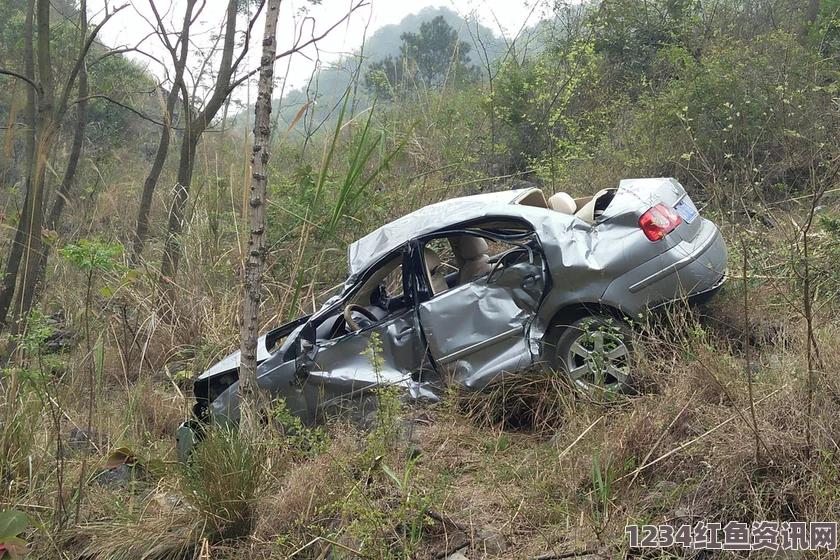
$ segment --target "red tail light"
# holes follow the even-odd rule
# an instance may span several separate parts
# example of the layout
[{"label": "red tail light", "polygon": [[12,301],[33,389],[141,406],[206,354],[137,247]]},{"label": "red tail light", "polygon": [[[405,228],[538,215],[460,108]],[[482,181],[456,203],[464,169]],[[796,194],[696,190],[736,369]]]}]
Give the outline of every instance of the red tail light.
[{"label": "red tail light", "polygon": [[639,225],[649,240],[653,241],[657,241],[663,238],[680,224],[682,221],[681,217],[667,204],[661,203],[653,207],[643,214],[639,220]]}]

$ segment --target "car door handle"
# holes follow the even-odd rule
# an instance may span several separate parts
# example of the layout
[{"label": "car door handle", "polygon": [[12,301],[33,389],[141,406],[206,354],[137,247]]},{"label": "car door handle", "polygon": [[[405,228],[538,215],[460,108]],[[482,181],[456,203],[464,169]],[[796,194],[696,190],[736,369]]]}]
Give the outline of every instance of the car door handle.
[{"label": "car door handle", "polygon": [[413,326],[409,327],[406,327],[402,329],[396,334],[395,339],[398,342],[403,342],[409,338],[415,332],[415,328]]}]

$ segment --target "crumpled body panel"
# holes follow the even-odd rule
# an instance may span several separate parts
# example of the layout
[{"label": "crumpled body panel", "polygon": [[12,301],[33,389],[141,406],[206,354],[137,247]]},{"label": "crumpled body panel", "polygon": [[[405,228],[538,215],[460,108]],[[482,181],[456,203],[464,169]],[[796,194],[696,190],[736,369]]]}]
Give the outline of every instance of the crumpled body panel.
[{"label": "crumpled body panel", "polygon": [[[544,195],[533,188],[457,198],[430,205],[379,228],[348,247],[349,276],[342,289],[316,313],[273,331],[259,341],[258,384],[273,396],[283,398],[292,411],[310,422],[335,403],[361,398],[382,383],[403,387],[407,398],[437,399],[436,392],[449,382],[479,390],[500,375],[540,361],[544,337],[568,309],[607,310],[635,318],[658,305],[681,297],[715,293],[725,278],[728,256],[721,234],[713,224],[702,217],[681,185],[672,178],[622,180],[617,189],[606,189],[590,199],[587,219],[539,206]],[[213,418],[236,420],[239,354],[235,352],[205,372],[196,382],[197,416],[206,409]],[[473,237],[471,246],[488,247],[485,239],[513,248],[499,253],[467,256],[487,264],[483,273],[463,281],[457,271],[446,276],[428,267],[429,248],[434,242]],[[640,216],[661,202],[680,214],[682,221],[662,239],[652,242],[640,228]],[[352,305],[376,307],[375,321],[363,322],[357,333],[345,326],[342,317]],[[402,284],[375,286],[392,271],[386,265],[402,274]],[[437,285],[430,284],[434,272]]]}]

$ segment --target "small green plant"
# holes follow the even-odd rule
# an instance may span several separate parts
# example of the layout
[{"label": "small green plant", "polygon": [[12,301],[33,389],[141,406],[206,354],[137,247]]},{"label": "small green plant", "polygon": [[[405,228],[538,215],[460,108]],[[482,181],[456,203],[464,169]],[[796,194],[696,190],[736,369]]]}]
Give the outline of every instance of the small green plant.
[{"label": "small green plant", "polygon": [[367,455],[371,458],[385,454],[388,450],[392,449],[401,436],[400,429],[397,425],[399,417],[403,411],[403,404],[400,399],[404,392],[400,387],[385,383],[381,376],[384,361],[382,357],[382,343],[378,333],[373,332],[371,336],[367,347],[362,354],[368,358],[378,383],[372,391],[376,405],[375,417],[376,421],[373,429],[368,435]]},{"label": "small green plant", "polygon": [[595,532],[599,535],[603,532],[609,520],[613,487],[613,482],[616,477],[615,469],[612,468],[612,456],[610,453],[602,464],[600,455],[594,455],[591,474],[591,478],[593,491],[592,508],[592,518]]},{"label": "small green plant", "polygon": [[[19,330],[19,334],[11,337],[23,355],[19,366],[5,370],[0,370],[0,376],[9,377],[17,395],[21,400],[25,393],[37,397],[43,410],[48,411],[51,422],[52,436],[55,443],[55,466],[53,470],[58,491],[55,495],[55,525],[62,528],[65,521],[64,482],[65,465],[62,438],[62,422],[64,413],[58,388],[61,384],[64,365],[59,358],[44,355],[45,344],[53,331],[48,319],[40,309],[33,309],[25,318],[25,328]],[[7,449],[6,435],[12,436],[20,446],[16,451],[4,453],[5,457],[13,457],[24,451],[27,461],[31,460],[30,450],[33,443],[33,425],[25,420],[22,426],[22,431],[15,436],[15,430],[21,417],[16,413],[11,418],[5,418],[11,430],[2,432],[3,440],[3,449]],[[5,470],[0,466],[0,474]],[[30,474],[30,487],[33,482]]]},{"label": "small green plant", "polygon": [[14,560],[24,557],[27,553],[27,542],[19,536],[26,531],[31,524],[34,525],[26,514],[18,510],[10,510],[0,512],[0,560],[4,560],[7,558]]},{"label": "small green plant", "polygon": [[[93,417],[96,400],[97,388],[101,388],[101,372],[104,359],[104,350],[101,334],[97,342],[98,348],[96,355],[96,364],[92,359],[94,355],[90,324],[90,311],[92,303],[92,291],[96,275],[112,271],[121,266],[117,259],[122,255],[122,246],[118,244],[110,244],[96,240],[81,239],[77,245],[69,244],[59,250],[59,254],[66,260],[74,265],[86,275],[84,319],[84,328],[87,353],[88,387],[88,404],[87,425],[89,430],[93,423]],[[75,517],[79,520],[87,461],[85,454],[79,476]],[[100,373],[98,384],[96,372],[97,368]]]},{"label": "small green plant", "polygon": [[217,427],[208,430],[206,436],[191,457],[190,463],[184,467],[180,477],[183,494],[211,530],[211,540],[234,538],[249,534],[253,519],[253,504],[263,478],[263,461],[265,454],[265,447],[261,442],[239,437],[236,428]]},{"label": "small green plant", "polygon": [[272,417],[279,424],[283,431],[282,445],[287,448],[304,457],[311,458],[326,452],[329,448],[329,439],[325,430],[321,426],[312,427],[304,426],[302,420],[290,412],[286,404],[286,399],[280,398],[272,410]]},{"label": "small green plant", "polygon": [[417,491],[411,475],[417,462],[416,458],[407,460],[404,470],[400,475],[383,463],[381,467],[383,471],[396,485],[400,493],[400,499],[398,505],[391,515],[395,527],[399,534],[401,543],[400,547],[402,554],[405,558],[413,558],[415,548],[421,538],[426,521],[426,512],[431,504],[430,498]]}]

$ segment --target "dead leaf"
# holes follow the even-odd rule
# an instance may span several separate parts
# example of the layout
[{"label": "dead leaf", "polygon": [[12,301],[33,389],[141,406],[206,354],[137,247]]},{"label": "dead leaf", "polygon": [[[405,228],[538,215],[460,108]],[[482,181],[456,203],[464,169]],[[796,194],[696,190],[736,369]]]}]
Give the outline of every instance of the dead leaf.
[{"label": "dead leaf", "polygon": [[112,470],[124,465],[132,465],[137,463],[138,459],[128,447],[120,447],[109,454],[106,460],[106,464],[105,465],[107,469]]}]

